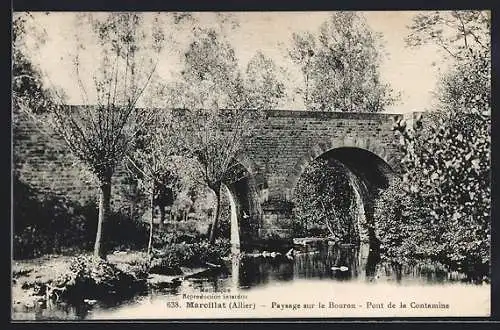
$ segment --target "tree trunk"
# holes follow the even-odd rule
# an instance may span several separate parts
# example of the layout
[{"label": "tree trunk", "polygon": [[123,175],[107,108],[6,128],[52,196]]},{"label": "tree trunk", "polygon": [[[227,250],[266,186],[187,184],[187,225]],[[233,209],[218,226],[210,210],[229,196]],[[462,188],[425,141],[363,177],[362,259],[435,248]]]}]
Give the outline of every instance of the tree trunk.
[{"label": "tree trunk", "polygon": [[153,237],[154,216],[154,195],[152,192],[151,197],[150,205],[151,211],[150,226],[149,237],[147,253],[149,255],[151,254]]},{"label": "tree trunk", "polygon": [[166,218],[165,206],[163,205],[161,205],[159,206],[160,210],[160,218],[159,229],[162,230],[164,226],[164,222]]},{"label": "tree trunk", "polygon": [[209,239],[209,243],[213,245],[215,243],[216,233],[218,226],[219,217],[220,213],[220,186],[219,189],[215,189],[214,191],[216,196],[216,201],[215,212],[211,228]]},{"label": "tree trunk", "polygon": [[100,185],[99,209],[97,230],[94,248],[94,257],[99,258],[105,259],[107,251],[106,250],[103,243],[104,232],[104,228],[109,214],[110,205],[111,189],[111,177],[110,177],[103,180]]}]

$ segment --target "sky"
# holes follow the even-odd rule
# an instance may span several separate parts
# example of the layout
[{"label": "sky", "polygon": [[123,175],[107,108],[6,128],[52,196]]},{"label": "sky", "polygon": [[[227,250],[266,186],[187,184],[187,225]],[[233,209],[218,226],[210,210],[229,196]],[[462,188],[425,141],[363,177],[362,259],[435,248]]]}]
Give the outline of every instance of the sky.
[{"label": "sky", "polygon": [[[381,68],[381,80],[389,83],[393,89],[401,93],[400,101],[386,110],[392,113],[401,113],[427,110],[433,102],[432,93],[435,88],[439,74],[439,69],[444,61],[443,55],[437,47],[431,45],[418,48],[409,48],[405,46],[404,38],[408,33],[407,27],[418,12],[402,11],[373,11],[361,13],[366,17],[368,24],[373,30],[382,34],[385,52]],[[287,69],[292,79],[301,79],[299,71],[286,56],[286,49],[290,44],[292,32],[310,31],[315,32],[328,16],[330,12],[239,12],[233,14],[240,26],[232,31],[228,26],[228,37],[235,50],[241,66],[244,67],[253,54],[259,50]],[[76,13],[66,12],[52,12],[47,15],[43,13],[33,13],[36,25],[46,31],[45,43],[32,51],[32,60],[37,63],[47,76],[49,83],[65,90],[69,103],[78,104],[82,102],[75,78],[74,70],[70,55],[75,46],[75,33],[84,33],[85,29],[74,30],[73,20]],[[161,78],[169,81],[175,72],[179,71],[180,60],[170,54],[164,54],[157,71]],[[302,100],[298,97],[279,106],[285,109],[304,109]],[[202,25],[215,24],[215,16],[211,13],[196,13]],[[176,32],[176,38],[180,43],[187,42],[190,29],[187,25],[184,30]],[[90,56],[85,60],[91,68],[95,60]],[[32,34],[31,45],[38,37]]]}]

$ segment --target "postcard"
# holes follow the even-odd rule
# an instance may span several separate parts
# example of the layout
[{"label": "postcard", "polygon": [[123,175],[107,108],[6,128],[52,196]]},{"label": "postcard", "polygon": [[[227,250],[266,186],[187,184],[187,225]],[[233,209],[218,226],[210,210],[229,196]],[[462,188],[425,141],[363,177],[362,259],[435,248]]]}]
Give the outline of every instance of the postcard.
[{"label": "postcard", "polygon": [[12,107],[13,171],[11,309],[12,321],[300,319],[447,317],[490,317],[491,180],[491,13],[487,11],[383,11],[139,12],[13,12]]}]

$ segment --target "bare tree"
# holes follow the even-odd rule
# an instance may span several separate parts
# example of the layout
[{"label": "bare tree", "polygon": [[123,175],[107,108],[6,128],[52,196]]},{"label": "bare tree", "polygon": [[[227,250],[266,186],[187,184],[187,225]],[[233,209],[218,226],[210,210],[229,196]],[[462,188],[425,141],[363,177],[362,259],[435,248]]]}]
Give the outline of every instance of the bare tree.
[{"label": "bare tree", "polygon": [[413,17],[411,26],[408,26],[409,33],[405,40],[408,46],[413,47],[417,47],[426,44],[436,45],[452,58],[460,59],[473,50],[485,51],[489,51],[491,42],[490,37],[491,19],[489,11],[478,11],[464,10],[462,11],[435,11],[417,14]]},{"label": "bare tree", "polygon": [[[181,184],[180,175],[182,168],[187,163],[179,159],[181,153],[176,135],[176,122],[172,117],[172,112],[168,111],[161,111],[161,115],[156,116],[155,124],[143,131],[138,137],[136,141],[136,148],[126,156],[127,160],[126,165],[130,172],[138,178],[140,185],[150,194],[150,206],[151,212],[149,238],[147,252],[151,254],[153,239],[155,202],[162,200],[168,192],[172,193],[177,190]],[[160,210],[160,228],[165,220],[165,207],[164,203],[158,203]]]},{"label": "bare tree", "polygon": [[187,126],[184,131],[184,141],[189,148],[189,152],[198,162],[198,175],[213,192],[216,198],[215,210],[209,238],[210,243],[214,243],[220,215],[221,189],[222,184],[229,184],[242,178],[241,166],[236,160],[238,156],[245,148],[248,141],[252,138],[255,121],[259,119],[257,112],[253,113],[239,109],[222,110],[217,108],[210,111],[191,111],[185,114],[190,117],[185,122]]},{"label": "bare tree", "polygon": [[[144,91],[149,84],[157,64],[164,39],[164,34],[158,20],[158,16],[148,16],[131,13],[101,13],[99,14],[81,14],[77,16],[75,29],[80,32],[76,35],[77,45],[73,61],[77,83],[83,100],[83,106],[67,106],[57,91],[52,88],[52,99],[56,102],[48,108],[48,117],[43,119],[65,142],[70,151],[92,172],[98,183],[100,191],[98,224],[94,249],[94,256],[103,258],[107,255],[103,245],[103,228],[109,214],[111,195],[111,180],[115,169],[129,149],[138,131],[151,120],[151,111],[136,106]],[[84,56],[86,49],[90,49],[93,61],[91,70],[83,69],[83,62],[90,60]],[[86,25],[91,27],[90,38],[85,38],[84,33]],[[26,107],[27,112],[32,113],[30,108]]]},{"label": "bare tree", "polygon": [[[215,235],[218,225],[220,209],[221,185],[240,179],[243,174],[237,158],[255,134],[255,130],[263,114],[261,110],[274,108],[278,104],[278,100],[284,96],[283,84],[279,79],[277,66],[269,59],[259,52],[250,62],[245,76],[240,70],[234,50],[224,36],[213,29],[200,29],[195,32],[195,39],[189,46],[184,55],[185,61],[181,79],[167,89],[170,95],[169,104],[173,107],[180,106],[186,109],[182,114],[184,127],[180,132],[189,155],[195,158],[199,164],[197,173],[203,182],[214,192],[216,199],[214,216],[209,237],[211,243],[215,243]],[[253,111],[246,110],[253,107]]]}]

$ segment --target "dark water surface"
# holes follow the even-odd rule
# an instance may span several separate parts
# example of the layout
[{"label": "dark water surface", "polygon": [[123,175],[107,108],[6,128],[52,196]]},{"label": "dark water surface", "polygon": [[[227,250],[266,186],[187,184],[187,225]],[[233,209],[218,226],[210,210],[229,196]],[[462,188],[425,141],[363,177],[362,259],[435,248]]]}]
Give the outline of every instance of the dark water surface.
[{"label": "dark water surface", "polygon": [[328,283],[339,285],[355,284],[376,286],[380,284],[398,286],[412,285],[418,287],[439,286],[456,283],[470,287],[474,284],[463,284],[464,276],[458,273],[451,273],[429,264],[409,267],[398,267],[380,262],[380,258],[366,246],[358,247],[338,247],[325,245],[317,249],[296,253],[292,260],[283,255],[235,258],[227,263],[222,269],[211,270],[172,286],[160,289],[152,289],[130,298],[111,296],[105,301],[98,301],[92,306],[84,303],[76,305],[56,304],[49,306],[42,305],[31,308],[20,306],[13,306],[13,320],[95,319],[113,319],[130,318],[139,319],[146,315],[147,311],[157,306],[164,308],[166,299],[186,294],[215,292],[222,293],[234,292],[235,288],[240,292],[249,292],[256,289],[271,288],[290,284],[305,285],[313,292],[315,288]]}]

